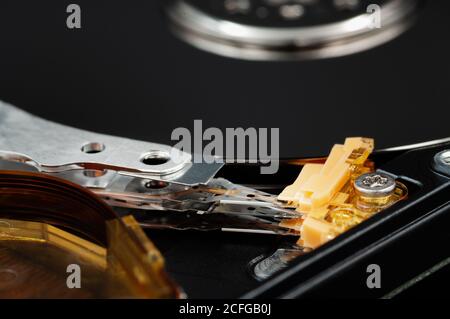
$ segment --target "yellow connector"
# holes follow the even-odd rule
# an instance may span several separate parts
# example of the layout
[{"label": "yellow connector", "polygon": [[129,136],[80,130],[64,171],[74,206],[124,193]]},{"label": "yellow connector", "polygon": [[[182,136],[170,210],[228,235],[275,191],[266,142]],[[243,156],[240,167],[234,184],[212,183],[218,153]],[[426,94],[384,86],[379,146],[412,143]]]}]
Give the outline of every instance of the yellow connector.
[{"label": "yellow connector", "polygon": [[298,244],[304,247],[315,248],[323,244],[389,206],[406,196],[407,190],[405,186],[397,182],[395,189],[392,193],[382,198],[367,198],[356,191],[354,185],[355,180],[366,175],[374,170],[372,163],[367,159],[374,147],[373,139],[363,138],[347,138],[344,145],[335,145],[324,164],[305,164],[296,181],[285,189],[278,197],[279,201],[284,201],[288,207],[294,207],[298,211],[303,213],[303,218],[284,220],[279,225],[301,232]]},{"label": "yellow connector", "polygon": [[290,206],[295,207],[302,212],[308,212],[324,205],[330,201],[336,194],[349,180],[352,172],[358,166],[363,166],[374,147],[374,143],[373,139],[363,138],[347,138],[344,145],[335,145],[332,150],[329,156],[324,164],[306,164],[295,182],[284,190],[278,197],[279,200],[288,202]]}]

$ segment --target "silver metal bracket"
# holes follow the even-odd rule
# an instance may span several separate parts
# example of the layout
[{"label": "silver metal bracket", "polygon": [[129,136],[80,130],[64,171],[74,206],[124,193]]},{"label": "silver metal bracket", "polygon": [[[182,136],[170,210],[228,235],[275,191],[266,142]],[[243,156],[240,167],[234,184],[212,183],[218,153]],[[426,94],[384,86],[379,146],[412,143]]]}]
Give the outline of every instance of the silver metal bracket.
[{"label": "silver metal bracket", "polygon": [[122,175],[155,180],[160,180],[187,185],[206,184],[224,164],[220,163],[193,163],[191,155],[167,145],[152,143],[95,133],[69,127],[46,120],[30,114],[13,106],[0,101],[0,159],[16,162],[23,162],[35,167],[41,172],[54,173],[69,171],[75,169],[112,170]]}]

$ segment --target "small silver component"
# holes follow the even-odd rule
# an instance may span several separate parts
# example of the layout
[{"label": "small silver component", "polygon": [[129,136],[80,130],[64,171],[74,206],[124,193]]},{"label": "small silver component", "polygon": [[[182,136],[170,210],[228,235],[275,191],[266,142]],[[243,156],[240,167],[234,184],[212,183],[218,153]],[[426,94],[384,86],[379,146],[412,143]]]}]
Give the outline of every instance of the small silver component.
[{"label": "small silver component", "polygon": [[448,149],[438,153],[434,156],[433,168],[440,173],[450,176],[450,149]]},{"label": "small silver component", "polygon": [[444,151],[439,153],[437,159],[444,165],[450,166],[450,150],[446,150]]},{"label": "small silver component", "polygon": [[254,259],[249,263],[249,267],[253,275],[257,280],[261,281],[271,277],[283,269],[287,268],[290,263],[296,258],[309,252],[309,249],[294,245],[288,247],[283,247],[278,249],[270,255],[263,255],[259,256]]},{"label": "small silver component", "polygon": [[354,185],[357,192],[363,196],[372,197],[384,197],[392,194],[395,189],[396,185],[395,179],[390,176],[389,175],[377,172],[372,173],[368,173],[362,175],[356,179]]}]

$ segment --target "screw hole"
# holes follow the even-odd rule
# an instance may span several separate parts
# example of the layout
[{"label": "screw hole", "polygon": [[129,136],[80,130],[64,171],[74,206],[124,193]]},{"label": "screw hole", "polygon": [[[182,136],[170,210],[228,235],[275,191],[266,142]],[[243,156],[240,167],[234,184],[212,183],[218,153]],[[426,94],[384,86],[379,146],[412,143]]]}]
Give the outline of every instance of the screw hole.
[{"label": "screw hole", "polygon": [[159,151],[150,151],[143,155],[141,159],[141,162],[146,165],[156,166],[157,165],[161,165],[167,163],[170,159],[169,155],[167,153]]},{"label": "screw hole", "polygon": [[88,143],[86,144],[81,148],[82,152],[86,153],[87,154],[95,154],[104,151],[105,147],[105,145],[101,143],[91,142],[93,143]]}]

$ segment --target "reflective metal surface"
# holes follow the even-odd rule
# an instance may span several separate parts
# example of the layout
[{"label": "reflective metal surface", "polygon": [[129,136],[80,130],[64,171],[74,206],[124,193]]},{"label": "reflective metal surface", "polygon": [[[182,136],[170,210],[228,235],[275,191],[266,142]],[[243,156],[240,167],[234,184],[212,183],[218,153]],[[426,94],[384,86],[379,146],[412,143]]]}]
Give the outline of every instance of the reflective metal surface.
[{"label": "reflective metal surface", "polygon": [[450,176],[450,150],[445,150],[435,155],[434,159],[433,164],[434,169],[440,173]]},{"label": "reflective metal surface", "polygon": [[390,195],[395,189],[396,183],[394,179],[390,176],[386,174],[376,172],[374,173],[370,173],[359,176],[354,183],[356,191],[363,196],[372,197],[381,197]]},{"label": "reflective metal surface", "polygon": [[224,164],[214,163],[210,164],[202,163],[192,164],[190,154],[178,150],[167,145],[138,141],[124,138],[89,132],[55,123],[34,116],[6,103],[0,102],[0,158],[18,162],[25,162],[35,167],[42,172],[62,172],[79,168],[99,170],[110,169],[116,171],[120,174],[144,178],[161,179],[187,184],[207,183]]},{"label": "reflective metal surface", "polygon": [[299,0],[295,1],[277,0],[254,1],[244,0],[223,0],[209,1],[204,3],[186,0],[170,1],[165,10],[172,24],[172,28],[179,37],[196,47],[220,55],[242,59],[257,60],[284,60],[334,57],[362,51],[384,43],[398,36],[411,24],[419,1],[413,0],[357,1],[333,1]]}]

